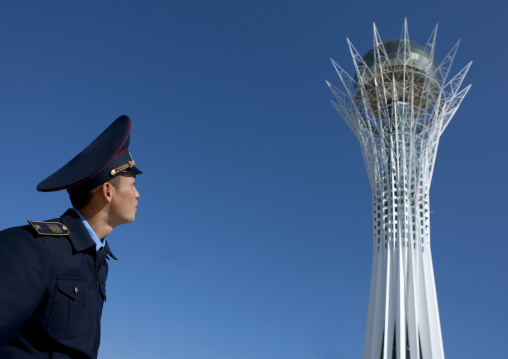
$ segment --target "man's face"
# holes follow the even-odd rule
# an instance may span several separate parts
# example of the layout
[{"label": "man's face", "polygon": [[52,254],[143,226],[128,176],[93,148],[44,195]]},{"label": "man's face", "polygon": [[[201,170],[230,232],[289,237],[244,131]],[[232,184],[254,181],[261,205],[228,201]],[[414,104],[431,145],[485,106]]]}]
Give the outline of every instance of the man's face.
[{"label": "man's face", "polygon": [[129,223],[134,221],[138,203],[138,199],[140,195],[134,185],[136,175],[127,173],[118,175],[112,188],[112,192],[111,209],[109,215],[109,222],[114,227],[122,224]]}]

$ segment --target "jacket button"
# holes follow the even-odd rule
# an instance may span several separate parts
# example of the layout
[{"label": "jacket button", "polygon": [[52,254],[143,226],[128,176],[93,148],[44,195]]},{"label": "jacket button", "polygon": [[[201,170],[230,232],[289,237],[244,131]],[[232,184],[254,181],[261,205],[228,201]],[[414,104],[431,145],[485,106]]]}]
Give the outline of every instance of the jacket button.
[{"label": "jacket button", "polygon": [[74,289],[74,291],[77,295],[78,291],[78,289],[77,285]]}]

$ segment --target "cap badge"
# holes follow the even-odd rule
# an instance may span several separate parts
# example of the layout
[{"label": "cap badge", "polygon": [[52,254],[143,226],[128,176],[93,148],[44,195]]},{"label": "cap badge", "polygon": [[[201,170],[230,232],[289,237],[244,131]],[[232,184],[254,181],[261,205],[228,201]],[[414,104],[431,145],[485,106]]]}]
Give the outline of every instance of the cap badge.
[{"label": "cap badge", "polygon": [[136,161],[132,160],[130,161],[129,161],[125,164],[114,169],[110,171],[110,175],[113,176],[114,176],[118,173],[125,170],[125,169],[134,167]]}]

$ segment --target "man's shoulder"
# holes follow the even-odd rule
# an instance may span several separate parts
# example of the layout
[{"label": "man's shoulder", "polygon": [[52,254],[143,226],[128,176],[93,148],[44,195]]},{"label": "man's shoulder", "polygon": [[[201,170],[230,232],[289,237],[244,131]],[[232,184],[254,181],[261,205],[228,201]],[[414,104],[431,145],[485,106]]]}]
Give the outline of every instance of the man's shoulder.
[{"label": "man's shoulder", "polygon": [[28,224],[24,225],[12,227],[0,231],[0,238],[11,237],[16,237],[22,239],[32,239],[40,237],[45,237],[68,236],[70,233],[70,229],[61,222],[60,218],[57,218],[43,221],[31,220],[27,220]]},{"label": "man's shoulder", "polygon": [[[16,257],[18,261],[23,257],[26,264],[26,258],[32,258],[49,255],[56,252],[68,252],[70,244],[68,238],[70,231],[62,223],[59,218],[46,221],[39,221],[31,220],[25,225],[8,228],[0,231],[0,250],[5,256]],[[5,257],[0,254],[0,258]]]},{"label": "man's shoulder", "polygon": [[6,263],[8,262],[14,265],[13,261],[22,261],[24,264],[27,261],[37,260],[38,257],[44,253],[48,253],[46,243],[44,240],[40,240],[37,234],[30,225],[21,226],[8,228],[0,232],[0,261]]},{"label": "man's shoulder", "polygon": [[19,237],[29,239],[34,237],[35,233],[31,227],[31,226],[27,225],[23,225],[21,226],[11,227],[0,231],[0,238],[15,237]]}]

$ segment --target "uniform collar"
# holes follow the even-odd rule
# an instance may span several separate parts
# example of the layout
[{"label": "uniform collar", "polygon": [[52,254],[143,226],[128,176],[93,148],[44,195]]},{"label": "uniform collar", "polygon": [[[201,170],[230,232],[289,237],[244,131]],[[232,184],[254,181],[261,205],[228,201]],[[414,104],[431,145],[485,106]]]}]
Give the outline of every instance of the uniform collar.
[{"label": "uniform collar", "polygon": [[88,222],[83,216],[76,208],[72,208],[73,211],[79,216],[92,239],[96,244],[96,251],[105,246],[104,245],[105,239],[101,240],[99,238],[93,229]]},{"label": "uniform collar", "polygon": [[117,260],[117,258],[111,251],[108,243],[106,240],[104,248],[109,256],[115,260]]},{"label": "uniform collar", "polygon": [[[87,230],[78,214],[72,209],[68,209],[61,217],[61,222],[70,229],[70,233],[68,236],[70,241],[72,245],[76,251],[81,252],[97,245],[92,238]],[[113,254],[110,249],[107,240],[104,246],[106,251],[113,259],[117,259]]]}]

